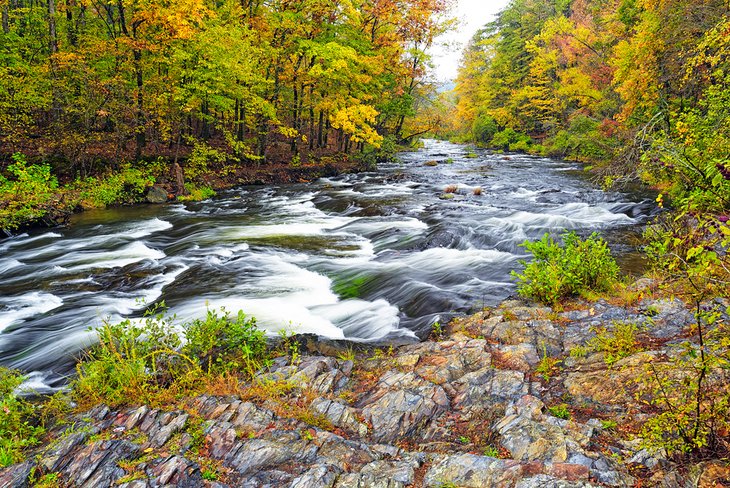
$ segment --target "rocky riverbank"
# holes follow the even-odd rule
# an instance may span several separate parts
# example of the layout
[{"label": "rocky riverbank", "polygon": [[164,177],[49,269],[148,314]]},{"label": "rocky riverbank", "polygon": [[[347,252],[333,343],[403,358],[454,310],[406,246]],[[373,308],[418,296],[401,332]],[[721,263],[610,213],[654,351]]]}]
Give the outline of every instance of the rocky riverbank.
[{"label": "rocky riverbank", "polygon": [[[633,393],[646,364],[666,361],[669,344],[693,336],[694,315],[680,300],[644,298],[629,306],[616,306],[602,300],[561,312],[516,301],[455,321],[423,343],[383,349],[320,340],[310,336],[297,337],[301,352],[277,359],[235,395],[210,394],[182,400],[167,410],[136,406],[114,412],[102,405],[74,417],[52,431],[47,441],[26,462],[0,471],[0,486],[21,487],[40,483],[44,486],[208,487],[480,487],[703,486],[730,486],[730,467],[727,460],[708,460],[681,467],[659,454],[644,450],[634,435],[649,413]],[[597,331],[621,323],[640,324],[642,348],[614,362],[606,361],[606,353],[590,349]],[[724,321],[728,319],[728,302],[717,300]],[[651,282],[640,283],[651,296]]]}]

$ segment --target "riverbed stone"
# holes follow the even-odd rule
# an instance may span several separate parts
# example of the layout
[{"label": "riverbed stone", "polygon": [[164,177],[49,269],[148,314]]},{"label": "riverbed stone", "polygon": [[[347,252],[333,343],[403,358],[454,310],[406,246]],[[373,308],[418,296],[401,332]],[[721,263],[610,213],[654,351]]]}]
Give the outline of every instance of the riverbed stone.
[{"label": "riverbed stone", "polygon": [[152,486],[158,487],[172,486],[179,488],[197,488],[204,485],[202,475],[198,464],[183,457],[174,455],[169,457],[158,460],[153,463],[146,469],[154,479]]},{"label": "riverbed stone", "polygon": [[300,436],[293,432],[277,431],[269,434],[269,439],[252,439],[241,444],[240,448],[230,453],[226,459],[231,466],[241,474],[249,474],[253,472],[260,471],[293,462],[304,464],[312,464],[316,458],[317,448],[315,444],[301,440]]},{"label": "riverbed stone", "polygon": [[329,465],[315,465],[299,476],[293,479],[288,488],[330,488],[334,486],[341,472],[341,470],[335,466]]},{"label": "riverbed stone", "polygon": [[358,410],[347,406],[341,402],[325,398],[316,398],[309,407],[315,412],[322,414],[335,426],[357,434],[361,437],[365,437],[368,432],[368,426],[357,419]]},{"label": "riverbed stone", "polygon": [[544,403],[532,395],[526,395],[509,407],[504,417],[493,427],[501,435],[500,444],[509,451],[514,459],[525,461],[540,461],[552,463],[566,463],[571,453],[583,453],[590,441],[593,431],[592,427],[567,420],[557,418],[543,413],[546,409]]},{"label": "riverbed stone", "polygon": [[25,462],[13,465],[5,469],[0,470],[0,486],[10,488],[25,488],[29,486],[29,482],[28,481],[32,471],[36,465],[30,461],[25,461]]},{"label": "riverbed stone", "polygon": [[637,379],[645,375],[644,366],[652,362],[656,363],[659,356],[658,352],[647,351],[631,355],[618,361],[609,368],[602,359],[600,355],[594,355],[589,363],[583,363],[581,369],[568,372],[565,377],[564,383],[568,392],[577,399],[601,404],[625,406],[633,404],[634,400],[631,391]]},{"label": "riverbed stone", "polygon": [[531,477],[520,480],[515,486],[515,488],[598,488],[598,486],[586,481],[570,481],[556,478],[546,474],[541,474],[536,476]]},{"label": "riverbed stone", "polygon": [[107,440],[92,443],[84,446],[73,454],[59,471],[71,482],[72,486],[86,488],[91,488],[103,486],[111,486],[127,473],[118,465],[122,461],[128,461],[138,458],[141,453],[141,447],[125,440]]},{"label": "riverbed stone", "polygon": [[690,325],[696,323],[694,315],[680,299],[673,299],[646,300],[641,303],[640,310],[651,317],[651,322],[647,330],[648,334],[656,338],[665,339],[671,338],[679,335]]}]

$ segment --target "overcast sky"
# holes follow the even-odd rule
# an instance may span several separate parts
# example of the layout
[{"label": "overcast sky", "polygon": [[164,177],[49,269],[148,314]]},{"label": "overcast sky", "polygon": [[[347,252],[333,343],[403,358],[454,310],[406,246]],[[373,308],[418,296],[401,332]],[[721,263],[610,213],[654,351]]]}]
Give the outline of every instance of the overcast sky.
[{"label": "overcast sky", "polygon": [[509,0],[457,0],[454,15],[460,22],[456,30],[439,39],[440,44],[448,43],[451,47],[436,46],[433,50],[433,58],[437,78],[442,81],[452,80],[456,77],[462,50],[473,35],[479,28],[494,19],[494,15],[506,6]]}]

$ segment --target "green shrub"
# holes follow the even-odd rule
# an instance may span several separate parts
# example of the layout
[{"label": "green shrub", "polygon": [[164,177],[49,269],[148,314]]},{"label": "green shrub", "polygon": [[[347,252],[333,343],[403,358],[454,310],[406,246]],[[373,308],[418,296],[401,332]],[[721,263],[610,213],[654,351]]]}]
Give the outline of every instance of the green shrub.
[{"label": "green shrub", "polygon": [[550,152],[555,155],[583,162],[605,162],[611,158],[615,149],[615,142],[610,138],[605,136],[601,128],[602,123],[584,115],[580,115],[572,119],[568,130],[560,130],[550,142]]},{"label": "green shrub", "polygon": [[186,342],[183,348],[184,353],[192,357],[198,358],[204,368],[209,372],[229,372],[256,362],[265,356],[266,349],[265,333],[256,327],[256,321],[254,317],[247,318],[245,314],[240,310],[234,320],[224,311],[221,317],[214,311],[208,310],[204,320],[198,319],[187,325],[184,331]]},{"label": "green shrub", "polygon": [[540,241],[527,241],[522,244],[533,256],[532,262],[519,260],[525,268],[523,273],[511,272],[518,280],[518,291],[521,296],[532,298],[547,304],[554,304],[563,298],[591,291],[605,291],[615,284],[618,276],[619,269],[605,242],[595,233],[585,240],[581,240],[575,233],[569,232],[562,235],[562,246],[555,242],[549,234],[545,234]]},{"label": "green shrub", "polygon": [[226,162],[228,157],[224,152],[214,148],[203,142],[195,141],[194,146],[189,158],[184,166],[184,175],[186,180],[193,181],[200,181],[203,177],[209,173],[209,164],[220,166]]},{"label": "green shrub", "polygon": [[474,142],[481,144],[488,144],[492,139],[499,129],[495,119],[481,112],[475,119],[472,128],[472,134]]},{"label": "green shrub", "polygon": [[199,201],[214,197],[216,193],[213,189],[207,186],[199,186],[193,183],[185,183],[185,188],[187,192],[187,195],[178,197],[178,200],[183,201]]},{"label": "green shrub", "polygon": [[164,307],[154,309],[141,321],[126,320],[117,324],[106,323],[97,330],[99,341],[77,365],[78,376],[73,385],[73,394],[80,405],[87,406],[103,403],[116,407],[130,401],[152,403],[168,394],[195,392],[205,375],[230,373],[234,371],[249,374],[266,361],[265,334],[256,328],[254,319],[248,319],[241,312],[233,319],[223,310],[221,315],[208,309],[205,319],[179,324],[174,323],[174,317],[165,316]]},{"label": "green shrub", "polygon": [[13,163],[7,169],[10,179],[0,175],[0,229],[13,230],[24,224],[40,221],[47,213],[58,187],[57,178],[51,174],[51,168],[49,164],[29,165],[24,155],[17,153],[12,156]]},{"label": "green shrub", "polygon": [[43,427],[34,424],[33,419],[35,412],[32,404],[17,395],[17,389],[23,381],[23,377],[16,372],[0,367],[0,468],[5,467],[23,460],[23,451],[27,448],[39,444],[39,439],[45,431]]},{"label": "green shrub", "polygon": [[141,201],[144,196],[146,189],[155,183],[155,178],[148,169],[135,168],[130,165],[123,165],[118,171],[102,177],[90,177],[84,180],[77,181],[74,185],[79,191],[80,204],[86,208],[101,208],[111,205],[129,204]]},{"label": "green shrub", "polygon": [[504,150],[521,151],[527,151],[532,142],[531,138],[525,134],[517,132],[513,129],[508,127],[501,131],[496,133],[492,139],[490,144],[492,147]]}]

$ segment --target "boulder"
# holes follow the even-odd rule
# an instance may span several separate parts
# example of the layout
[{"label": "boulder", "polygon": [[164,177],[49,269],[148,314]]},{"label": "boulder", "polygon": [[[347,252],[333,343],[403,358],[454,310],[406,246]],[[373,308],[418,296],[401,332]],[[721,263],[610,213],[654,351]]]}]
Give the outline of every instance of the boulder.
[{"label": "boulder", "polygon": [[168,201],[168,194],[166,190],[162,187],[158,185],[154,185],[148,189],[146,194],[145,199],[148,203],[157,204],[164,203]]}]

